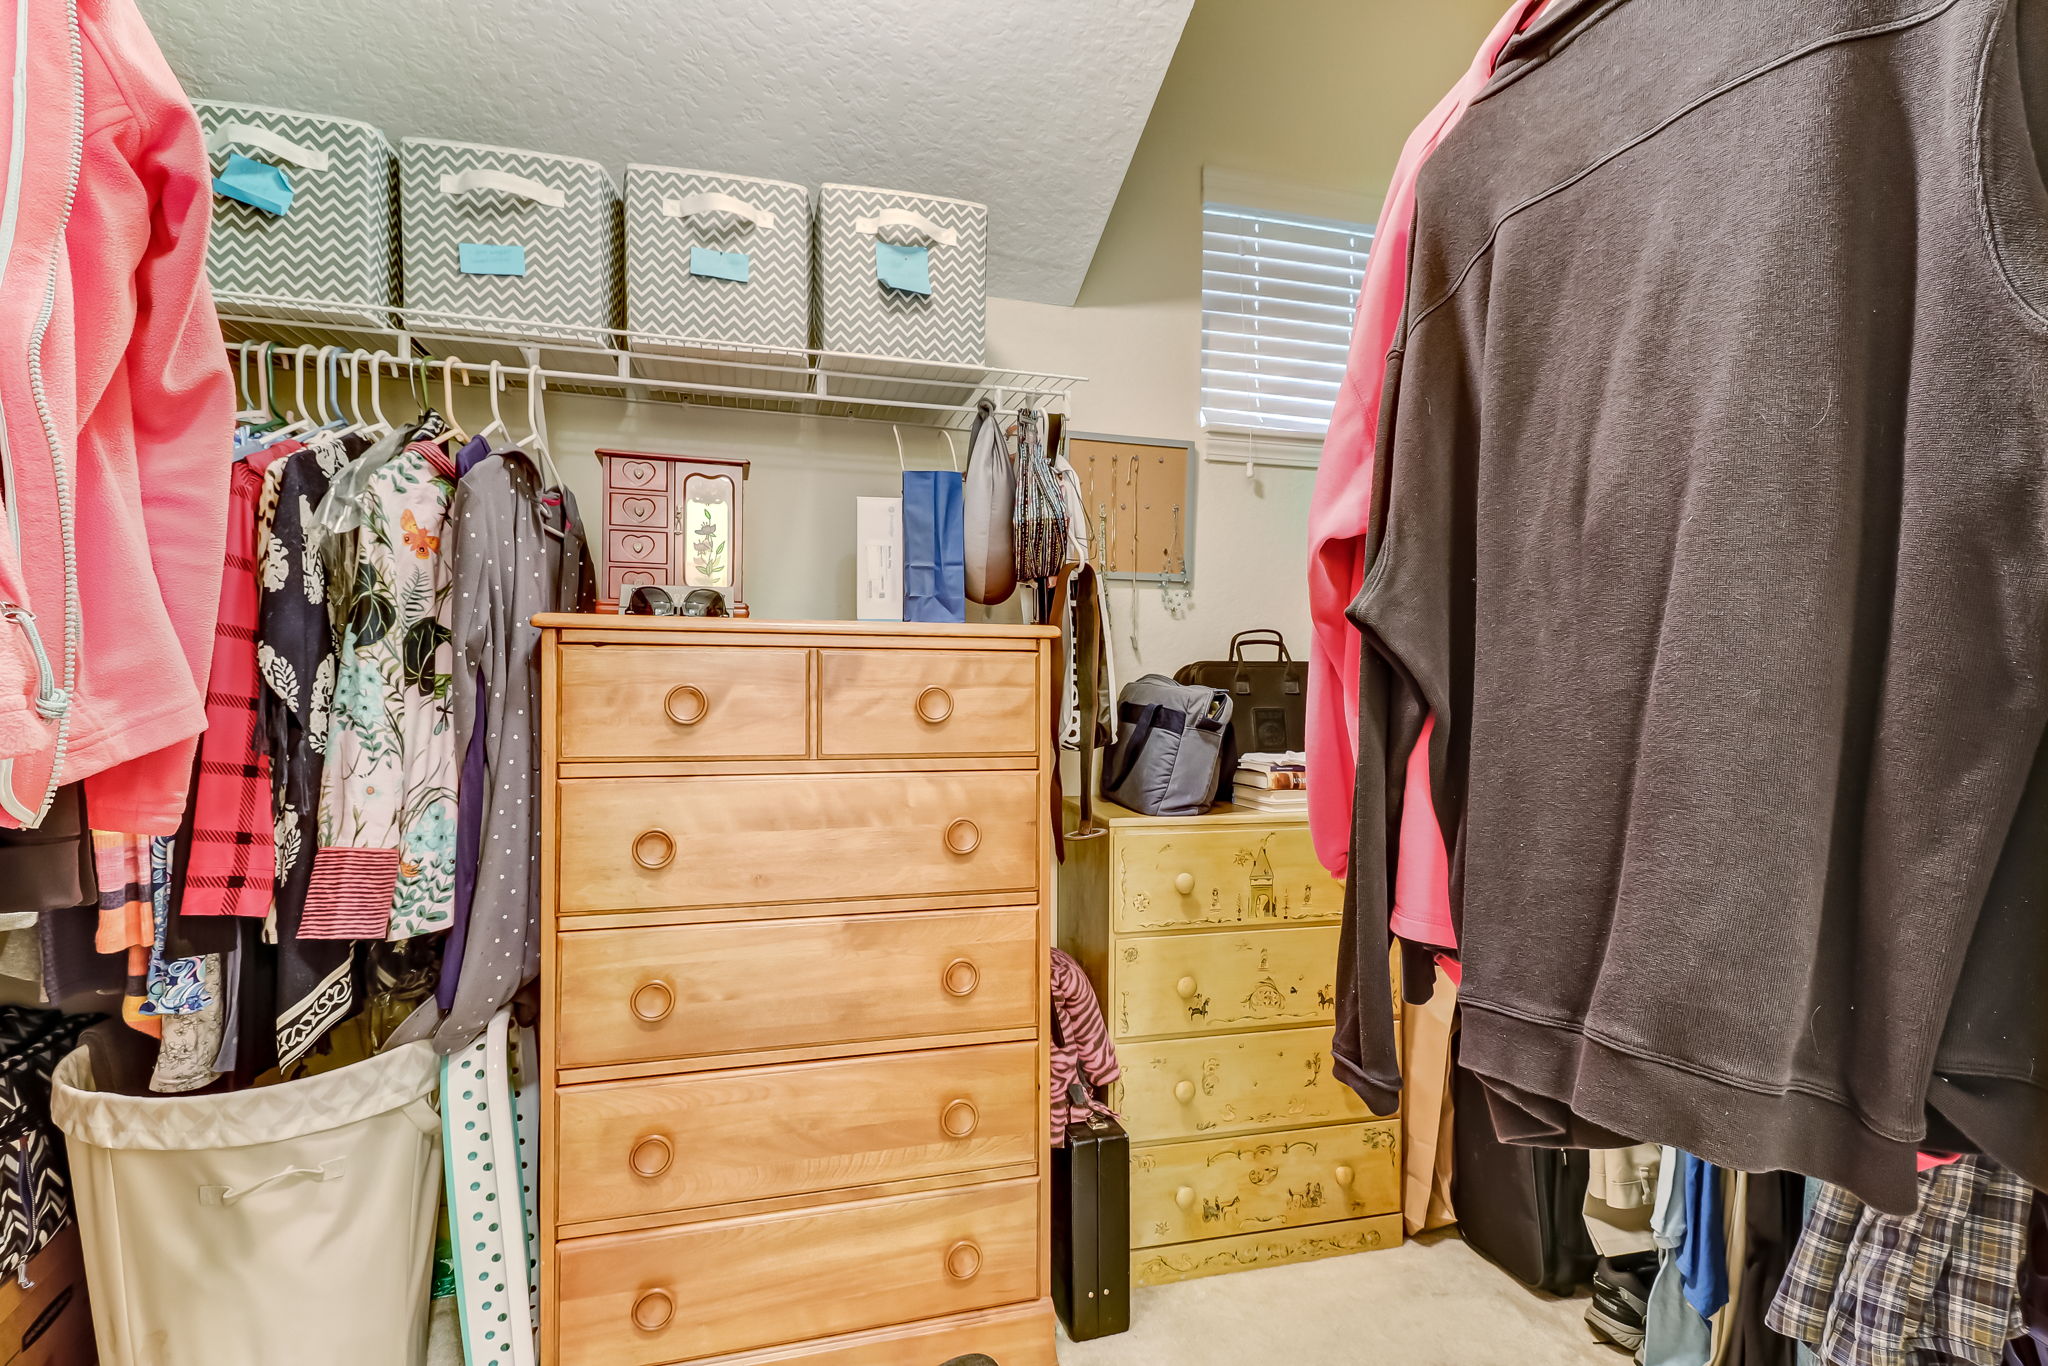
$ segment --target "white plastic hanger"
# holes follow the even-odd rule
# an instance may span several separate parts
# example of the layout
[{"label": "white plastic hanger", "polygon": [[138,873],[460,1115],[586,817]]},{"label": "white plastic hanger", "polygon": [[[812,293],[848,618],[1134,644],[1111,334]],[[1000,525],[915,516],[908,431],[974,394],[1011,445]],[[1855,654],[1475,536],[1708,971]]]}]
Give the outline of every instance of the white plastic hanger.
[{"label": "white plastic hanger", "polygon": [[[461,366],[459,358],[452,353],[441,361],[443,372],[443,390],[440,411],[447,424],[447,430],[437,440],[446,443],[451,451],[467,444],[470,438],[461,428],[456,418],[452,384],[452,378],[457,368]],[[469,382],[465,371],[463,382],[466,388]]]},{"label": "white plastic hanger", "polygon": [[381,407],[381,381],[384,363],[393,359],[388,353],[380,349],[373,354],[371,361],[372,393],[371,400],[375,421],[373,430],[379,437],[389,434],[392,428]]},{"label": "white plastic hanger", "polygon": [[543,384],[540,365],[536,364],[529,368],[527,393],[528,419],[532,431],[518,444],[535,457],[547,487],[561,487],[562,483],[559,471],[554,464],[547,442]]},{"label": "white plastic hanger", "polygon": [[[270,415],[266,401],[259,403],[256,398],[256,390],[251,386],[250,362],[255,343],[246,340],[238,345],[238,398],[245,405],[234,412],[234,419],[239,423],[256,423],[268,420]],[[267,378],[261,381],[267,387]]]},{"label": "white plastic hanger", "polygon": [[305,393],[305,382],[308,362],[319,350],[309,343],[295,349],[292,353],[295,372],[294,383],[294,419],[273,435],[275,440],[298,438],[321,424],[308,404]]},{"label": "white plastic hanger", "polygon": [[492,420],[477,434],[487,440],[495,436],[510,441],[511,434],[503,419],[499,405],[499,396],[505,385],[500,361],[492,360],[489,366],[489,398]]}]

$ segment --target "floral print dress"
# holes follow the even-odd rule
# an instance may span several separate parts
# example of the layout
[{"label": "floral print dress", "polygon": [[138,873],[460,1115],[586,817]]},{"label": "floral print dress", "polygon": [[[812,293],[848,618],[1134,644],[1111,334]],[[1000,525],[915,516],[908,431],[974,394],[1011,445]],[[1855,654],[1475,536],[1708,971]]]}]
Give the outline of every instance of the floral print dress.
[{"label": "floral print dress", "polygon": [[320,840],[300,934],[309,938],[407,938],[447,928],[452,918],[457,771],[451,688],[450,579],[442,542],[452,491],[446,456],[438,448],[415,443],[373,473],[361,495],[351,574],[330,586],[341,640],[321,787]]}]

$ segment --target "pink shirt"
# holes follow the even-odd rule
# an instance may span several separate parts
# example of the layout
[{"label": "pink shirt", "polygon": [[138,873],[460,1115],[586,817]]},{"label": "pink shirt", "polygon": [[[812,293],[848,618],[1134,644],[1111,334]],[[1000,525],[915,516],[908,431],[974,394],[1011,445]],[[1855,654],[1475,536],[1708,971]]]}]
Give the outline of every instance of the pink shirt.
[{"label": "pink shirt", "polygon": [[[1306,736],[1311,831],[1319,858],[1335,876],[1346,876],[1352,822],[1359,705],[1359,635],[1344,613],[1361,588],[1378,419],[1386,358],[1396,336],[1405,300],[1406,273],[1419,169],[1491,77],[1500,52],[1548,0],[1515,0],[1485,41],[1467,73],[1408,137],[1384,203],[1363,283],[1344,385],[1337,399],[1322,454],[1309,521],[1309,593],[1312,622]],[[1447,852],[1431,801],[1428,758],[1433,719],[1413,751],[1407,772],[1392,918],[1393,932],[1412,941],[1456,947],[1450,912]]]}]

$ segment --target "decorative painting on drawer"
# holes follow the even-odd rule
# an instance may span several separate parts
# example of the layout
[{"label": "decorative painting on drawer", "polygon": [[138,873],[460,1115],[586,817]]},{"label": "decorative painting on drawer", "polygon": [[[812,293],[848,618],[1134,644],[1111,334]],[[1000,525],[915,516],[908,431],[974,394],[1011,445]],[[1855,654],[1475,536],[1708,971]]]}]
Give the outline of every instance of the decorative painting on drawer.
[{"label": "decorative painting on drawer", "polygon": [[1114,971],[1113,1004],[1117,1037],[1132,1038],[1171,1034],[1206,1033],[1256,1027],[1333,1022],[1339,929],[1328,927],[1189,935],[1132,936],[1118,941]]},{"label": "decorative painting on drawer", "polygon": [[747,461],[598,449],[596,453],[605,472],[603,584],[606,602],[620,606],[636,587],[672,584],[719,591],[733,615],[744,615],[742,562],[744,485],[750,468]]},{"label": "decorative painting on drawer", "polygon": [[1114,869],[1118,932],[1127,933],[1222,925],[1268,925],[1334,922],[1341,917],[1342,887],[1317,861],[1306,826],[1204,826],[1188,830],[1132,829],[1121,837]]}]

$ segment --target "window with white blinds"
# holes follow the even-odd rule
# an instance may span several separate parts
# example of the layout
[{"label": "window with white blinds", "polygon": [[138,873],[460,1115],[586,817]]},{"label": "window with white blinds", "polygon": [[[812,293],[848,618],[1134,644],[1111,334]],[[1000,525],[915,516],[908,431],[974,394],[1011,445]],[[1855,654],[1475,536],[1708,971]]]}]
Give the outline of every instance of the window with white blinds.
[{"label": "window with white blinds", "polygon": [[1356,305],[1373,233],[1372,225],[1273,213],[1210,202],[1203,214],[1203,427],[1210,430],[1316,438],[1325,434],[1344,373]]}]

